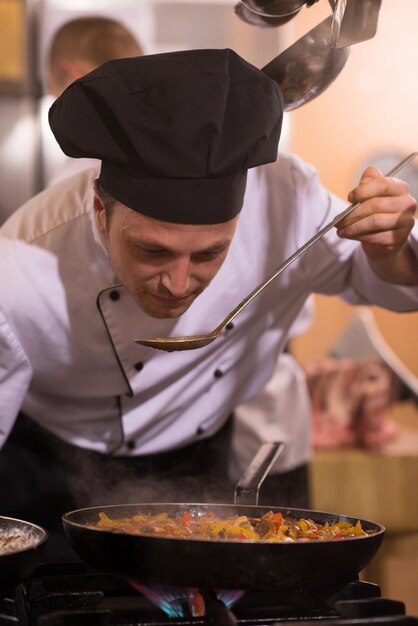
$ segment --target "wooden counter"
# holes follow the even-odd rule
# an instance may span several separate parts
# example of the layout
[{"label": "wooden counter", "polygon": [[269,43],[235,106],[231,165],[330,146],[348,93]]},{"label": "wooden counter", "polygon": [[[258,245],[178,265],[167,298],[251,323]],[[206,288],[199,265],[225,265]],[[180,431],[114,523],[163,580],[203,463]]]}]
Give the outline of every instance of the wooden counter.
[{"label": "wooden counter", "polygon": [[386,527],[385,539],[378,554],[362,576],[377,583],[382,587],[382,595],[405,602],[408,613],[418,615],[418,409],[413,403],[402,403],[395,407],[392,415],[399,428],[398,438],[381,452],[372,452],[355,449],[315,453],[311,467],[311,487],[312,509],[341,513],[378,522]]}]

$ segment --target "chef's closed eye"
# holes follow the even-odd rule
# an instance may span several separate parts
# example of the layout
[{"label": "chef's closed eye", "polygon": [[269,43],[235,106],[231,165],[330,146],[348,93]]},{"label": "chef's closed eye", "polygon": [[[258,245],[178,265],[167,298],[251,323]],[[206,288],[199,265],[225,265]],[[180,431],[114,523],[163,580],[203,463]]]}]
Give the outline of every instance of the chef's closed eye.
[{"label": "chef's closed eye", "polygon": [[219,247],[213,249],[207,250],[193,254],[191,257],[192,262],[197,263],[201,263],[209,261],[214,260],[221,256],[227,251],[228,247],[226,244],[225,246]]},{"label": "chef's closed eye", "polygon": [[[226,241],[209,248],[190,253],[190,261],[195,264],[209,262],[217,259],[225,254],[229,248],[230,242]],[[135,243],[134,247],[137,253],[151,258],[160,259],[167,259],[178,256],[180,253],[165,247],[139,244]]]},{"label": "chef's closed eye", "polygon": [[136,246],[136,248],[138,252],[147,256],[154,257],[171,256],[172,252],[164,248],[149,248],[140,246]]},{"label": "chef's closed eye", "polygon": [[[162,248],[151,248],[136,246],[136,253],[152,260],[168,260],[176,257],[175,253],[168,249]],[[190,261],[194,264],[209,262],[217,259],[221,253],[219,250],[214,251],[205,251],[190,255]]]}]

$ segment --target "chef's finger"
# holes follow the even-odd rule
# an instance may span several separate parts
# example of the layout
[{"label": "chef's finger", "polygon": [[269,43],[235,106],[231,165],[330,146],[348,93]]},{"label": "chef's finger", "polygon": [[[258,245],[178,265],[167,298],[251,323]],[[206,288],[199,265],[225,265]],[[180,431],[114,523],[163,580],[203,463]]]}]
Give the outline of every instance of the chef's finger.
[{"label": "chef's finger", "polygon": [[379,228],[380,215],[391,214],[401,216],[401,221],[405,220],[405,224],[413,225],[416,208],[416,200],[406,193],[396,196],[392,196],[374,197],[362,202],[349,216],[337,223],[337,229],[341,230],[365,218],[374,216]]},{"label": "chef's finger", "polygon": [[376,196],[387,196],[400,195],[404,193],[409,193],[409,187],[405,181],[392,177],[384,177],[377,168],[369,167],[365,171],[358,185],[347,195],[350,202],[361,202]]},{"label": "chef's finger", "polygon": [[337,227],[337,235],[342,238],[359,240],[363,242],[376,243],[383,245],[400,245],[405,242],[415,222],[413,213],[406,211],[395,213],[374,213],[361,217],[349,224]]}]

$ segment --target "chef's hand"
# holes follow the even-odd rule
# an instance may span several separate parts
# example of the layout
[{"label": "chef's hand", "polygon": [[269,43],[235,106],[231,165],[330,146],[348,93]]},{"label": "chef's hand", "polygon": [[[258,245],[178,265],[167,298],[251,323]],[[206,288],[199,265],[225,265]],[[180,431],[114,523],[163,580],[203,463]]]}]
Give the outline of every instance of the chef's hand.
[{"label": "chef's hand", "polygon": [[418,260],[407,243],[408,237],[415,221],[414,215],[417,207],[417,202],[410,196],[408,184],[399,179],[384,177],[376,167],[370,167],[365,170],[358,186],[353,189],[348,196],[349,201],[361,203],[353,212],[338,224],[337,233],[341,238],[354,239],[360,241],[372,267],[379,277],[389,282],[407,285],[418,284]]}]

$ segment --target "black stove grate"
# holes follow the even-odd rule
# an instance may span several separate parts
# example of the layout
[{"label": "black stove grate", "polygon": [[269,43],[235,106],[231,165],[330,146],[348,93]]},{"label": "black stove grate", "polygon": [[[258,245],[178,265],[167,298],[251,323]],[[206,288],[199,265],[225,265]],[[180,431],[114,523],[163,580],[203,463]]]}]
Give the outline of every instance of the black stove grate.
[{"label": "black stove grate", "polygon": [[27,582],[0,595],[0,626],[190,626],[195,625],[230,626],[235,624],[244,626],[282,626],[286,623],[290,626],[359,626],[366,624],[377,626],[386,626],[390,624],[418,626],[418,617],[406,616],[403,603],[380,597],[380,589],[376,584],[360,581],[353,581],[325,600],[315,600],[304,590],[273,592],[247,592],[229,612],[211,591],[204,591],[207,610],[207,617],[170,618],[144,596],[120,579],[93,571],[86,564],[78,563],[41,564]]}]

